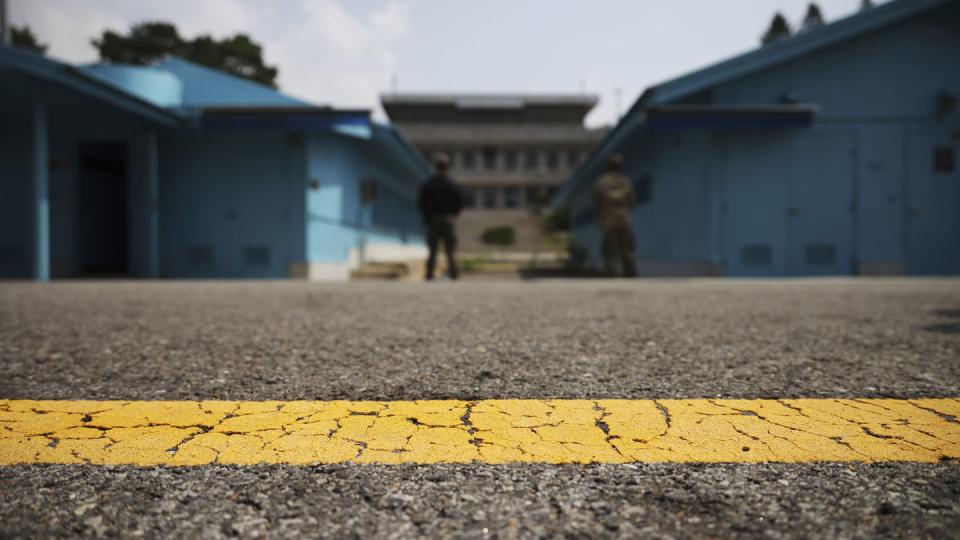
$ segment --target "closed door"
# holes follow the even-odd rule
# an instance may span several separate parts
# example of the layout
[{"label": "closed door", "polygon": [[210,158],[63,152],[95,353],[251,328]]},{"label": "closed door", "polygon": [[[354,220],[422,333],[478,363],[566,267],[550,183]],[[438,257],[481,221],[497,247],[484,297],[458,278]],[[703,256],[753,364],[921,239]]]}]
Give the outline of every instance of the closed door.
[{"label": "closed door", "polygon": [[853,135],[848,133],[812,133],[796,138],[793,150],[793,165],[790,177],[790,205],[787,212],[789,218],[788,235],[788,274],[798,276],[833,275],[849,275],[853,273],[854,191],[855,160]]},{"label": "closed door", "polygon": [[905,139],[907,162],[905,184],[905,205],[907,273],[919,275],[947,275],[960,273],[960,174],[957,161],[960,145],[947,128],[932,128],[908,132]]},{"label": "closed door", "polygon": [[723,247],[726,274],[734,276],[781,276],[787,272],[786,243],[789,184],[790,146],[783,141],[759,134],[741,134],[730,138],[725,146],[724,155],[722,220],[723,224]]},{"label": "closed door", "polygon": [[123,143],[86,143],[80,145],[78,178],[79,188],[79,259],[81,274],[109,276],[125,274],[128,270],[128,203],[127,148]]},{"label": "closed door", "polygon": [[851,274],[853,270],[852,253],[853,245],[854,139],[851,133],[762,133],[731,136],[726,145],[723,179],[723,246],[726,274],[734,276],[794,276]]}]

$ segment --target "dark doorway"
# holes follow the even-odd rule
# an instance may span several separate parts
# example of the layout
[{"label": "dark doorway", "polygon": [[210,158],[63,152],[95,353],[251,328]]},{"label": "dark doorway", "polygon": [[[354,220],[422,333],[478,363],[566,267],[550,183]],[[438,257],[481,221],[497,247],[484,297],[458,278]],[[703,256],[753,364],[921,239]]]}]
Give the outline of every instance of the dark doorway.
[{"label": "dark doorway", "polygon": [[128,204],[127,149],[124,143],[93,143],[79,145],[79,216],[78,239],[80,271],[83,275],[102,276],[125,275],[128,271]]}]

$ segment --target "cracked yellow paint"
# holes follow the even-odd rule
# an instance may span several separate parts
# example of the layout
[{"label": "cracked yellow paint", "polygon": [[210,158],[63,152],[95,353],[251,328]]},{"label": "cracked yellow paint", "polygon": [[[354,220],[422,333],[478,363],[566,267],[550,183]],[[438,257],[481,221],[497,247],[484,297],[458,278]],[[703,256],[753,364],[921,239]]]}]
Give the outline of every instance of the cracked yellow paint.
[{"label": "cracked yellow paint", "polygon": [[0,465],[31,463],[71,463],[191,466],[208,464],[309,463],[470,463],[542,462],[547,463],[898,461],[932,462],[960,458],[960,398],[937,399],[631,400],[487,400],[471,402],[454,400],[375,402],[327,401],[253,402],[203,401],[56,401],[0,400]]}]

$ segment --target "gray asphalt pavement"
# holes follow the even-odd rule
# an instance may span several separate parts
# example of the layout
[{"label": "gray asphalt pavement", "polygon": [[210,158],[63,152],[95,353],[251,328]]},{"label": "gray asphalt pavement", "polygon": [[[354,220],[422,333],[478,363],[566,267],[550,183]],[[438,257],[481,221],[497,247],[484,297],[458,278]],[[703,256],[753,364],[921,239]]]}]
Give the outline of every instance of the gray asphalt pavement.
[{"label": "gray asphalt pavement", "polygon": [[[97,282],[0,284],[0,398],[61,399],[342,399],[360,400],[448,398],[883,397],[960,396],[960,279],[826,279],[822,280],[687,280],[312,284],[293,282]],[[555,466],[538,465],[249,467],[206,467],[187,469],[69,466],[0,467],[0,535],[7,537],[110,535],[160,537],[219,536],[455,536],[478,537],[578,536],[665,537],[960,537],[960,464],[653,465]]]}]

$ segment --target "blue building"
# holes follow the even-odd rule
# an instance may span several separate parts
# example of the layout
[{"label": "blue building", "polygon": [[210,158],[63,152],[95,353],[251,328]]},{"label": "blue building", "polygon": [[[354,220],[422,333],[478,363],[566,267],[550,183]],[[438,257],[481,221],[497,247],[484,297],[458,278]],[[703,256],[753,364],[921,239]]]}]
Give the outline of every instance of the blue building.
[{"label": "blue building", "polygon": [[625,171],[636,183],[638,203],[634,215],[640,271],[647,275],[793,276],[797,275],[960,274],[960,171],[956,160],[960,144],[960,2],[953,0],[895,0],[647,89],[620,122],[572,174],[552,204],[571,204],[573,245],[591,266],[600,266],[600,238],[591,206],[591,187],[611,154],[623,154]]},{"label": "blue building", "polygon": [[117,65],[71,66],[13,47],[0,45],[0,277],[45,279],[89,275],[192,278],[209,277],[348,279],[351,270],[364,260],[407,260],[426,256],[415,201],[417,186],[430,170],[427,163],[393,128],[372,122],[367,110],[341,110],[310,104],[249,81],[172,57],[148,67]]}]

